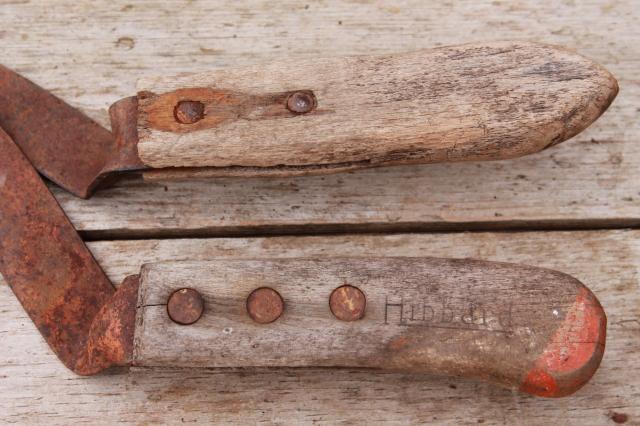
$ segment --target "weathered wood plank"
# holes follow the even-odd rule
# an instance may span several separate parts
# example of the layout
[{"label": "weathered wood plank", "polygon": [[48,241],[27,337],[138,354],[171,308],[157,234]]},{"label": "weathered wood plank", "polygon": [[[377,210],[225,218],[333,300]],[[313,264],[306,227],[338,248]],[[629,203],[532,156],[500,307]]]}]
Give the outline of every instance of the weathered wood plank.
[{"label": "weathered wood plank", "polygon": [[478,257],[490,260],[528,263],[560,270],[572,274],[589,286],[602,302],[609,318],[607,347],[601,367],[591,381],[573,396],[564,399],[548,400],[519,395],[489,385],[413,374],[376,374],[355,370],[262,370],[258,372],[178,369],[131,371],[84,378],[75,376],[63,367],[50,351],[6,285],[0,286],[0,298],[2,349],[0,353],[0,420],[8,422],[26,423],[115,422],[219,422],[320,423],[423,422],[473,424],[557,424],[596,425],[607,424],[614,413],[627,415],[629,424],[637,424],[640,417],[640,372],[635,366],[640,362],[639,287],[640,231],[600,231],[592,232],[476,233],[421,235],[303,237],[92,242],[91,249],[114,281],[120,281],[125,275],[136,273],[143,262],[245,257],[348,256],[439,256]]},{"label": "weathered wood plank", "polygon": [[451,229],[500,227],[638,225],[640,221],[637,183],[640,179],[640,146],[636,143],[640,130],[637,118],[640,93],[637,71],[640,67],[639,20],[640,8],[632,0],[605,3],[599,0],[542,4],[533,0],[424,3],[419,0],[402,0],[391,5],[373,1],[269,2],[256,0],[196,2],[126,1],[82,2],[62,0],[44,5],[31,1],[3,1],[0,30],[4,56],[1,60],[107,124],[107,105],[134,92],[136,80],[141,77],[277,61],[287,58],[370,53],[392,53],[459,43],[508,39],[539,41],[567,46],[606,66],[620,81],[621,92],[609,111],[584,134],[538,155],[506,162],[402,167],[351,173],[337,176],[266,180],[219,179],[163,184],[130,179],[84,203],[56,190],[56,194],[78,228],[98,234],[179,234],[185,231],[200,235],[216,235],[252,231],[337,230],[358,226],[363,230]]}]

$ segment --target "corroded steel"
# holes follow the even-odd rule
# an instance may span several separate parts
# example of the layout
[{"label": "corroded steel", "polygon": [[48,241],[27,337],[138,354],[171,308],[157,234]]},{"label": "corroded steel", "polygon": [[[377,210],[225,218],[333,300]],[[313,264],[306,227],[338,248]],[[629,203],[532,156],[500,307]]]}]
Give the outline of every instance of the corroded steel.
[{"label": "corroded steel", "polygon": [[172,321],[184,325],[189,325],[195,323],[201,316],[204,310],[204,300],[198,291],[190,288],[182,288],[172,293],[167,303],[167,312]]},{"label": "corroded steel", "polygon": [[262,287],[253,291],[248,297],[246,303],[247,312],[252,319],[256,322],[262,324],[270,323],[276,320],[282,315],[284,308],[284,303],[282,298],[278,292],[273,289],[266,287]]},{"label": "corroded steel", "polygon": [[[60,186],[76,195],[84,198],[89,197],[98,184],[111,172],[142,169],[142,164],[137,156],[137,138],[122,139],[118,140],[108,131],[76,109],[67,104],[47,91],[9,69],[0,65],[0,126],[20,148],[31,163],[39,172]],[[135,124],[135,115],[129,119]]]},{"label": "corroded steel", "polygon": [[360,319],[364,316],[366,305],[366,298],[362,291],[356,287],[349,285],[344,285],[337,288],[331,293],[329,302],[331,311],[335,317],[343,321],[354,321]]},{"label": "corroded steel", "polygon": [[204,113],[205,107],[203,103],[198,101],[180,101],[176,106],[174,112],[174,116],[177,121],[184,124],[192,124],[197,122],[204,118]]},{"label": "corroded steel", "polygon": [[137,281],[132,278],[117,292],[84,243],[36,171],[18,147],[6,133],[0,130],[0,230],[0,271],[48,344],[67,367],[80,374],[92,374],[111,365],[126,364],[131,357]]},{"label": "corroded steel", "polygon": [[317,107],[317,100],[313,92],[308,90],[298,91],[291,94],[287,99],[286,105],[288,110],[296,114],[305,114],[311,111]]}]

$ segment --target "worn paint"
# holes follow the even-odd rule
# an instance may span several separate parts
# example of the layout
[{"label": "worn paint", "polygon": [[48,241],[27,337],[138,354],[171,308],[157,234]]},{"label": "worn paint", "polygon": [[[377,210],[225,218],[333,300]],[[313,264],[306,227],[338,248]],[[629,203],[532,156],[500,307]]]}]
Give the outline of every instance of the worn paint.
[{"label": "worn paint", "polygon": [[522,391],[545,397],[558,397],[567,395],[574,392],[590,379],[597,369],[604,353],[606,333],[606,316],[599,302],[586,288],[582,288],[578,293],[576,300],[565,316],[564,320],[551,339],[549,343],[526,376],[521,387]]}]

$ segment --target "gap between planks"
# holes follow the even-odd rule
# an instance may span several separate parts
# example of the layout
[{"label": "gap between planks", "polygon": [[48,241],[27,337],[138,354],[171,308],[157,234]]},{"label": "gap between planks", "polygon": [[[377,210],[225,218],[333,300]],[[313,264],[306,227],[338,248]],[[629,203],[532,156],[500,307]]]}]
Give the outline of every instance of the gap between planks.
[{"label": "gap between planks", "polygon": [[418,234],[506,232],[593,231],[627,229],[640,229],[640,219],[622,218],[618,219],[595,219],[519,221],[450,223],[409,223],[325,224],[291,225],[271,225],[236,227],[209,227],[198,229],[114,229],[78,231],[84,241],[109,241],[163,239],[184,239],[267,237],[305,237],[319,235],[341,235]]}]

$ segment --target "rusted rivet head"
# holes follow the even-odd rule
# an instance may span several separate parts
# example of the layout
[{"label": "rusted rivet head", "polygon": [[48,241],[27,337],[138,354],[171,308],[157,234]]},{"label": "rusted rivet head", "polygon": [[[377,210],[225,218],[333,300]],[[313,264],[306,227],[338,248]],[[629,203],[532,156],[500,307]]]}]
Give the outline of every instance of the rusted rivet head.
[{"label": "rusted rivet head", "polygon": [[302,114],[307,113],[311,111],[316,107],[317,103],[315,96],[313,92],[307,91],[300,91],[292,93],[288,98],[287,101],[287,109],[292,112],[296,114]]},{"label": "rusted rivet head", "polygon": [[366,305],[366,299],[364,293],[356,287],[348,285],[343,285],[343,286],[336,288],[331,294],[329,302],[331,311],[336,318],[343,321],[354,321],[363,317]]},{"label": "rusted rivet head", "polygon": [[203,103],[198,101],[179,101],[174,110],[174,115],[177,122],[184,124],[193,124],[203,119],[204,117],[204,109],[205,107]]},{"label": "rusted rivet head", "polygon": [[189,288],[183,288],[173,292],[169,298],[167,305],[167,312],[172,321],[184,325],[189,325],[195,323],[201,316],[204,309],[204,301],[200,293],[193,289]]},{"label": "rusted rivet head", "polygon": [[280,317],[284,308],[284,303],[282,298],[278,292],[268,287],[262,287],[255,290],[248,296],[246,304],[247,311],[250,317],[256,322],[262,324],[271,323]]}]

